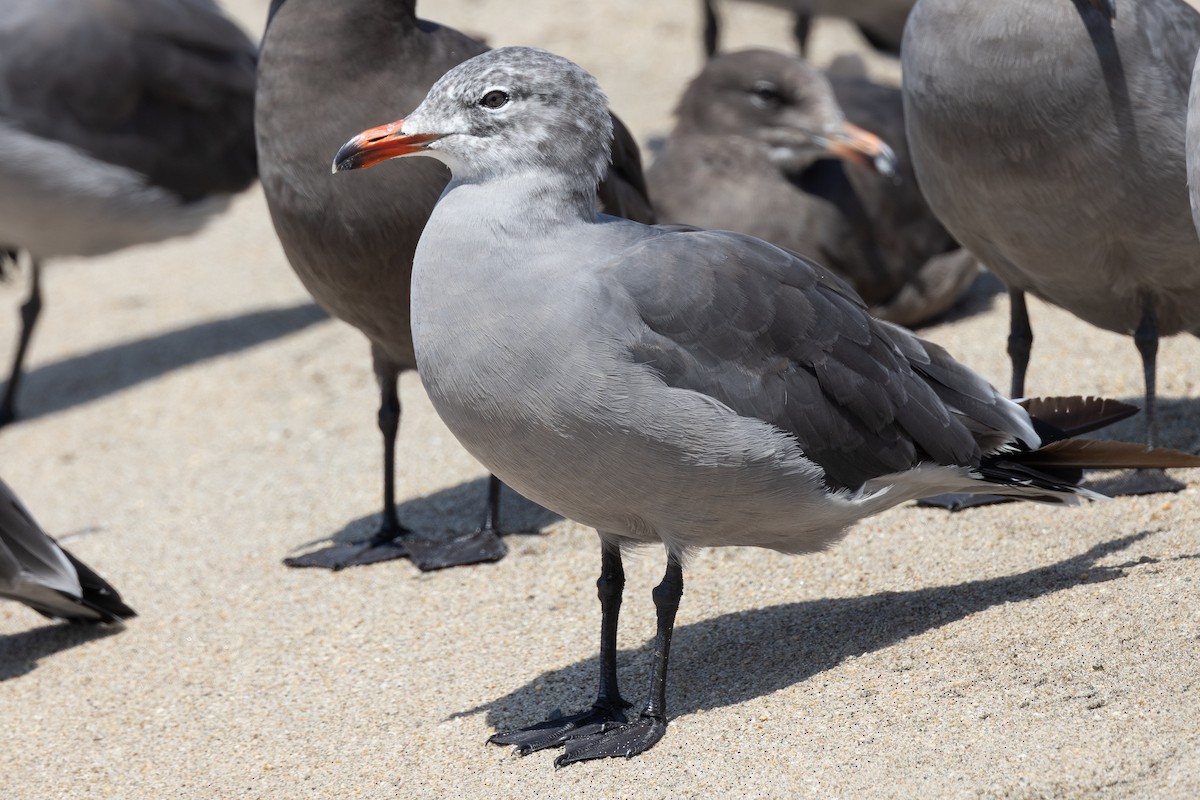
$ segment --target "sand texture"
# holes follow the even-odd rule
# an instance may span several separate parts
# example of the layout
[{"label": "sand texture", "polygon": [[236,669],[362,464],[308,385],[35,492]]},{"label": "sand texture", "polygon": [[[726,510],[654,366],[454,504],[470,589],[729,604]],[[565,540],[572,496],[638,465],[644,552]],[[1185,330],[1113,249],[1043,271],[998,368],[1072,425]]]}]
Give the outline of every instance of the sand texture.
[{"label": "sand texture", "polygon": [[[285,568],[280,559],[301,543],[370,523],[380,491],[377,396],[364,337],[314,307],[280,251],[257,187],[198,236],[97,259],[53,262],[44,275],[47,307],[34,343],[20,423],[0,432],[0,472],[53,534],[118,587],[140,615],[121,631],[55,624],[12,602],[0,604],[0,798],[516,798],[813,797],[1193,798],[1200,796],[1200,509],[1196,489],[1065,509],[1008,504],[955,515],[905,506],[861,524],[830,552],[800,558],[744,548],[702,552],[690,564],[672,652],[668,735],[643,757],[553,768],[553,751],[521,758],[484,742],[494,731],[585,708],[595,693],[599,620],[595,589],[600,554],[594,533],[506,495],[508,520],[542,526],[540,534],[509,537],[509,556],[495,564],[425,574],[403,560],[336,573]],[[644,147],[667,130],[674,101],[701,59],[698,2],[422,0],[422,15],[487,37],[492,45],[531,44],[561,52],[594,72]],[[399,493],[407,520],[429,535],[478,523],[486,473],[442,426],[412,373],[404,376]],[[1063,312],[1031,300],[1036,340],[1027,386],[1035,394],[1096,394],[1141,401],[1141,366],[1131,339],[1096,330]],[[649,594],[664,568],[661,551],[649,548],[628,559],[619,662],[624,693],[642,703],[655,619]],[[1006,298],[980,291],[967,313],[923,332],[1000,385],[1008,383]],[[1159,375],[1164,443],[1200,451],[1200,341],[1178,336],[1162,342]],[[791,46],[786,16],[726,2],[726,44]],[[10,354],[24,281],[0,285],[0,358]],[[815,52],[821,62],[862,42],[847,26],[822,24]],[[268,0],[226,0],[226,5],[257,37]],[[871,58],[873,73],[896,80],[896,64]],[[1114,432],[1136,441],[1143,430],[1136,418]]]}]

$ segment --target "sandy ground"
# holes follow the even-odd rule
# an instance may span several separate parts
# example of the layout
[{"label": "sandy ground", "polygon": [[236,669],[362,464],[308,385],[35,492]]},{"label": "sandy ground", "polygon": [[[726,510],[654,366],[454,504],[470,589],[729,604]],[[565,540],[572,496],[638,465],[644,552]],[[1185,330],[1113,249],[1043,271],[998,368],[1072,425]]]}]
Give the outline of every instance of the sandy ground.
[{"label": "sandy ground", "polygon": [[[59,262],[46,273],[48,307],[35,343],[21,423],[0,433],[1,471],[50,531],[117,585],[141,616],[117,632],[54,624],[13,603],[0,603],[0,798],[447,797],[1200,797],[1200,612],[1197,490],[1062,509],[1005,505],[954,516],[905,506],[860,525],[833,551],[801,559],[741,548],[704,552],[691,563],[673,651],[668,735],[644,757],[553,769],[551,752],[520,758],[484,742],[493,731],[584,707],[593,699],[599,613],[594,591],[599,552],[593,532],[507,498],[510,520],[545,524],[541,535],[509,537],[510,555],[498,564],[425,574],[401,561],[336,573],[286,569],[279,560],[292,548],[374,515],[380,487],[374,389],[363,337],[317,312],[283,260],[257,189],[198,237],[86,262]],[[489,36],[492,44],[536,44],[565,53],[597,73],[619,112],[644,143],[665,131],[675,96],[699,63],[699,19],[693,2],[511,3],[426,0],[423,15]],[[428,533],[475,524],[482,507],[483,471],[443,429],[412,373],[404,379],[400,489],[407,518]],[[1029,384],[1032,392],[1140,397],[1140,367],[1133,343],[1034,302],[1037,337]],[[630,560],[619,661],[626,695],[642,700],[654,618],[649,593],[662,572],[662,553],[648,549]],[[1167,443],[1200,450],[1196,340],[1164,341],[1159,372]],[[1007,382],[1005,300],[925,332],[1002,386]],[[785,22],[776,13],[730,8],[726,42],[789,45]],[[0,355],[10,352],[21,283],[1,289]],[[855,38],[843,27],[824,26],[817,54],[822,61]],[[226,3],[251,30],[260,31],[267,0]],[[1117,433],[1138,439],[1141,425],[1130,422]]]}]

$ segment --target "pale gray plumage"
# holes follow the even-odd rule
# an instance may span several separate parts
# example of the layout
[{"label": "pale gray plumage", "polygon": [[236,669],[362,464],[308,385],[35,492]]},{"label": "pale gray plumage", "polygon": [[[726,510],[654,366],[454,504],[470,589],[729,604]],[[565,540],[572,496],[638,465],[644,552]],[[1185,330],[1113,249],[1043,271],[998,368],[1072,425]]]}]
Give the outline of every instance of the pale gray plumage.
[{"label": "pale gray plumage", "polygon": [[[454,176],[435,208],[416,251],[412,282],[412,323],[416,359],[432,404],[453,433],[473,455],[526,496],[598,530],[602,541],[601,690],[591,711],[492,737],[527,751],[566,743],[559,763],[644,752],[666,728],[665,683],[671,632],[682,589],[681,559],[693,547],[753,544],[792,553],[817,551],[837,541],[852,522],[910,499],[946,491],[1000,492],[1059,504],[1092,495],[1074,487],[1081,464],[1057,449],[1104,451],[1109,443],[1059,441],[1037,451],[1043,434],[1058,439],[1071,428],[1069,407],[1047,427],[942,350],[899,327],[873,319],[850,288],[804,257],[742,234],[648,226],[595,213],[591,192],[608,159],[609,126],[603,94],[591,76],[565,59],[530,48],[505,48],[476,57],[448,72],[407,119],[367,131],[344,144],[335,157],[334,170],[354,169],[420,152],[446,162]],[[630,723],[616,686],[616,621],[624,579],[619,547],[639,543],[663,543],[669,552],[666,576],[654,593],[658,628],[649,701]]]},{"label": "pale gray plumage", "polygon": [[908,22],[903,59],[905,111],[914,165],[928,201],[951,232],[1011,287],[1014,321],[1009,346],[1014,361],[1013,394],[1022,394],[1031,337],[1023,297],[1028,291],[1101,328],[1133,335],[1145,362],[1148,437],[1154,441],[1154,370],[1158,336],[1200,331],[1200,244],[1188,207],[1184,149],[1186,103],[1193,62],[1200,45],[1200,15],[1181,0],[1144,0],[1113,5],[1105,0],[920,0]]},{"label": "pale gray plumage", "polygon": [[96,622],[116,622],[136,615],[134,611],[124,604],[115,589],[46,534],[6,483],[0,480],[0,596],[20,602],[51,618]]},{"label": "pale gray plumage", "polygon": [[1194,222],[1199,236],[1200,234],[1200,55],[1198,55],[1193,70],[1189,99],[1186,135],[1186,160],[1190,203]]},{"label": "pale gray plumage", "polygon": [[[379,422],[384,440],[384,500],[381,526],[373,541],[402,553],[405,530],[395,513],[393,468],[400,407],[396,384],[400,372],[416,368],[409,322],[409,281],[412,259],[420,233],[450,175],[442,165],[423,159],[332,180],[327,167],[330,155],[348,135],[395,113],[395,108],[414,108],[437,78],[453,66],[488,49],[483,43],[441,25],[418,19],[415,0],[275,0],[263,45],[257,115],[262,181],[275,228],[293,269],[321,306],[367,335],[381,392]],[[602,170],[607,176],[600,189],[600,200],[608,212],[650,221],[653,214],[646,196],[636,144],[623,128],[616,159]],[[485,530],[492,539],[498,486],[493,484]],[[335,566],[358,562],[369,554],[355,553]]]},{"label": "pale gray plumage", "polygon": [[34,262],[34,275],[19,352],[0,411],[0,425],[12,418],[22,357],[41,303],[37,271],[42,259],[63,256],[93,256],[196,231],[257,176],[252,125],[255,45],[209,0],[9,0],[0,16],[0,248],[28,251]]},{"label": "pale gray plumage", "polygon": [[[814,258],[849,281],[877,317],[909,326],[925,322],[950,308],[978,273],[977,261],[956,243],[929,209],[919,189],[908,158],[900,91],[862,79],[828,76],[804,60],[778,52],[758,49],[718,55],[690,82],[676,109],[677,123],[646,176],[660,221],[742,232]],[[830,134],[846,130],[845,120],[876,135],[889,145],[890,174],[883,174],[867,165],[842,162],[826,143]],[[869,162],[862,150],[847,150],[848,154]]]}]

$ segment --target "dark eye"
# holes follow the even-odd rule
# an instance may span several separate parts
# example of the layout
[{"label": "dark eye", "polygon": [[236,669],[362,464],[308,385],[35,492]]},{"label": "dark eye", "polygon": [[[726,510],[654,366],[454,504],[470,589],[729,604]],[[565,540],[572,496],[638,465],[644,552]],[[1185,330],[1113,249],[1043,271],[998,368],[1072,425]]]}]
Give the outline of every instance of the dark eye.
[{"label": "dark eye", "polygon": [[509,102],[510,98],[508,94],[501,90],[491,90],[480,99],[479,104],[486,108],[493,109],[497,109],[503,106]]},{"label": "dark eye", "polygon": [[785,98],[776,85],[768,81],[757,81],[750,87],[749,92],[752,102],[761,108],[770,109],[778,108],[784,104]]}]

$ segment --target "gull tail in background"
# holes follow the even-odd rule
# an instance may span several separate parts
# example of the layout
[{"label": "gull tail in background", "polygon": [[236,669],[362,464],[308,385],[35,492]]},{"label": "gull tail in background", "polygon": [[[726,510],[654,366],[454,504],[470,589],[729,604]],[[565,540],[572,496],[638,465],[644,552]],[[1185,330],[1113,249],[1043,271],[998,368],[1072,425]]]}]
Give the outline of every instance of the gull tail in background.
[{"label": "gull tail in background", "polygon": [[136,616],[136,612],[124,603],[116,590],[95,572],[57,544],[40,526],[8,486],[0,480],[0,596],[21,602],[47,617],[66,620],[112,623]]}]

